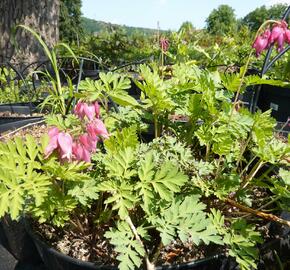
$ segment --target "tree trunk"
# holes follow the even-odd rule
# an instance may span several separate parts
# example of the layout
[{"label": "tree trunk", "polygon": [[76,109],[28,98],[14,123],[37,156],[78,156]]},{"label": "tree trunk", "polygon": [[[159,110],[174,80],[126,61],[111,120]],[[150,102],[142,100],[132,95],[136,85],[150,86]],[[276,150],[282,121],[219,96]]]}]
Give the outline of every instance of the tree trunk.
[{"label": "tree trunk", "polygon": [[58,41],[59,33],[58,27],[59,15],[59,0],[0,0],[0,63],[9,62],[16,64],[21,64],[22,67],[30,63],[45,59],[45,56],[43,50],[31,33],[28,32],[20,28],[14,28],[19,24],[23,24],[28,26],[40,34],[49,47],[53,46]]}]

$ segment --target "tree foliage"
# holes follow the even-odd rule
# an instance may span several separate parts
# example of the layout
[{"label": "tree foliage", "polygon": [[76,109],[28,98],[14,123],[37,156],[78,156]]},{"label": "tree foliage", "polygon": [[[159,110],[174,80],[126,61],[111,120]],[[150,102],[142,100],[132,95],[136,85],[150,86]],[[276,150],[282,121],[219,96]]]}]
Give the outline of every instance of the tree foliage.
[{"label": "tree foliage", "polygon": [[81,0],[61,0],[60,3],[60,36],[61,40],[69,41],[71,42],[75,40],[79,40],[80,37],[83,32],[82,26],[81,15],[81,7],[82,3]]},{"label": "tree foliage", "polygon": [[216,9],[214,9],[206,20],[207,27],[206,27],[209,32],[209,33],[219,35],[224,34],[228,34],[234,30],[236,26],[236,17],[234,11],[234,9],[227,5],[221,5]]},{"label": "tree foliage", "polygon": [[257,31],[261,24],[265,21],[269,19],[281,19],[285,10],[286,10],[287,6],[287,4],[277,4],[268,8],[264,5],[260,7],[257,8],[248,14],[242,19],[242,23],[246,24],[251,30],[256,31]]}]

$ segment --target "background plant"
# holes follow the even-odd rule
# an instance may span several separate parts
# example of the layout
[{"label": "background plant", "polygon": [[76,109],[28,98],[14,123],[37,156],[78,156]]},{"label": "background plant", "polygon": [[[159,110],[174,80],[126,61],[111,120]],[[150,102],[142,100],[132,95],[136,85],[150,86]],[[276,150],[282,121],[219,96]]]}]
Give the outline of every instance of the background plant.
[{"label": "background plant", "polygon": [[41,37],[34,31],[30,28],[24,25],[18,26],[31,33],[36,39],[40,45],[43,49],[48,59],[50,64],[53,71],[52,75],[47,69],[44,71],[37,71],[37,73],[43,75],[51,85],[51,88],[48,88],[49,94],[41,104],[41,108],[48,106],[53,113],[60,113],[63,115],[67,114],[70,110],[72,105],[72,101],[74,97],[74,88],[71,81],[69,77],[67,77],[67,85],[65,88],[62,84],[60,73],[60,68],[58,65],[57,57],[59,50],[61,47],[68,51],[69,54],[78,62],[77,58],[68,45],[64,43],[58,43],[50,50]]}]

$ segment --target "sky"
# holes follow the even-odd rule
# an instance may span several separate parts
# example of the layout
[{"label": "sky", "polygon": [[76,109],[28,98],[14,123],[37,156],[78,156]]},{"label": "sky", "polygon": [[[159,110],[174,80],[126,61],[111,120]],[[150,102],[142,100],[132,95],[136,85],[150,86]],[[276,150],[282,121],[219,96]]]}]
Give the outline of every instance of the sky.
[{"label": "sky", "polygon": [[112,23],[130,26],[152,28],[156,29],[159,21],[159,25],[160,29],[167,30],[178,30],[182,23],[186,21],[192,22],[193,26],[197,28],[204,28],[206,19],[212,10],[222,4],[226,4],[232,7],[235,11],[235,15],[239,18],[243,17],[256,8],[265,5],[270,6],[279,3],[286,3],[290,5],[290,0],[214,0],[82,0],[82,10],[83,16],[93,19]]}]

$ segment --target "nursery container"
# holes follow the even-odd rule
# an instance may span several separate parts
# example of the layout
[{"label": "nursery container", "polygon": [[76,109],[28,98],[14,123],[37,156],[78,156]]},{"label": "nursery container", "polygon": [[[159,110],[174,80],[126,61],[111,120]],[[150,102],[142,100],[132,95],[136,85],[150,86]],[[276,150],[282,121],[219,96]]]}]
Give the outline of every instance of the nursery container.
[{"label": "nursery container", "polygon": [[262,85],[262,86],[257,103],[258,108],[264,111],[271,109],[272,109],[272,116],[279,122],[286,122],[287,120],[290,116],[290,89],[271,85]]},{"label": "nursery container", "polygon": [[22,127],[29,124],[36,123],[44,119],[42,118],[44,117],[0,117],[0,133],[6,132],[6,131],[10,130],[14,130],[18,128]]},{"label": "nursery container", "polygon": [[29,234],[28,234],[24,224],[23,219],[21,219],[18,221],[12,221],[10,217],[6,215],[2,218],[0,222],[1,228],[1,239],[2,244],[17,260],[22,261],[27,261],[31,262],[36,263],[41,261],[39,254]]}]

